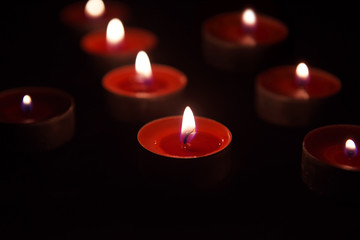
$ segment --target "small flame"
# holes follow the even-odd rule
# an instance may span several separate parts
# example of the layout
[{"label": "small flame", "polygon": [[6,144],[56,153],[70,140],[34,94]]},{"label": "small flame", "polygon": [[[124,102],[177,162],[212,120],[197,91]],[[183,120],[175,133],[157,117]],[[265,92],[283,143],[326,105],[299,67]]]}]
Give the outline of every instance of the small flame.
[{"label": "small flame", "polygon": [[32,100],[30,96],[28,95],[24,95],[22,100],[21,107],[24,112],[30,112],[32,108]]},{"label": "small flame", "polygon": [[349,157],[354,157],[357,153],[357,148],[355,143],[352,139],[348,139],[345,144],[345,154]]},{"label": "small flame", "polygon": [[255,13],[252,9],[248,8],[246,9],[245,9],[242,15],[242,22],[244,26],[245,29],[250,32],[253,31],[256,25],[256,17]]},{"label": "small flame", "polygon": [[147,83],[151,80],[152,76],[152,71],[150,61],[148,55],[143,51],[139,51],[136,57],[135,66],[136,73],[137,75],[136,79],[140,82],[143,83]]},{"label": "small flame", "polygon": [[192,110],[187,106],[184,111],[182,122],[181,130],[180,139],[183,144],[187,144],[188,143],[192,140],[196,133],[196,129],[195,120]]},{"label": "small flame", "polygon": [[101,0],[88,0],[85,6],[85,15],[91,18],[97,18],[103,15],[105,11],[105,5],[103,1]]},{"label": "small flame", "polygon": [[119,44],[123,41],[125,35],[124,28],[124,27],[121,21],[117,18],[112,18],[114,19],[110,20],[107,26],[106,35],[106,39],[107,43],[111,45],[111,46],[115,46]]},{"label": "small flame", "polygon": [[303,87],[307,85],[308,84],[310,79],[309,78],[309,72],[308,68],[306,64],[301,62],[301,63],[298,64],[296,68],[296,78],[299,85],[299,86]]}]

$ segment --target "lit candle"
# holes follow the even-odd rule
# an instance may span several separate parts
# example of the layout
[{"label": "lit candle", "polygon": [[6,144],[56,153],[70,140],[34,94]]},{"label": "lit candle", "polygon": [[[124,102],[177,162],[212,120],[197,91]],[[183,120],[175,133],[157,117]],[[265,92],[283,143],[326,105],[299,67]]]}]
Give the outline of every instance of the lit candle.
[{"label": "lit candle", "polygon": [[330,125],[317,128],[306,134],[303,141],[302,170],[302,178],[304,182],[311,190],[320,194],[344,200],[360,201],[360,157],[357,152],[357,144],[360,140],[360,126],[356,125],[338,124],[340,125]]},{"label": "lit candle", "polygon": [[27,113],[31,112],[32,108],[32,101],[30,96],[29,95],[25,95],[22,100],[21,107],[23,111]]},{"label": "lit candle", "polygon": [[122,65],[129,64],[134,62],[137,54],[139,51],[143,50],[149,53],[157,46],[157,37],[152,32],[138,28],[124,28],[124,27],[120,19],[116,18],[110,20],[106,29],[91,32],[85,35],[81,40],[81,46],[84,51],[91,56],[98,66],[99,66],[103,69],[108,70]]},{"label": "lit candle", "polygon": [[221,70],[233,72],[253,73],[258,69],[269,59],[274,59],[279,53],[276,48],[280,46],[284,42],[288,35],[288,30],[285,24],[271,17],[253,12],[255,11],[249,8],[241,12],[234,12],[224,13],[211,17],[204,22],[202,27],[203,49],[204,58],[210,65]]},{"label": "lit candle", "polygon": [[173,116],[161,118],[150,122],[141,127],[138,133],[138,140],[143,150],[140,162],[141,170],[145,176],[151,179],[159,179],[162,184],[169,183],[176,185],[181,185],[201,187],[212,187],[223,181],[229,173],[230,165],[229,149],[232,138],[231,132],[222,124],[214,120],[202,117],[195,117],[189,107],[186,107],[183,116]]},{"label": "lit candle", "polygon": [[41,87],[29,87],[25,88],[17,88],[4,91],[0,93],[0,145],[5,149],[9,149],[19,151],[42,151],[55,149],[70,141],[74,133],[75,124],[74,109],[74,101],[71,96],[57,89]]},{"label": "lit candle", "polygon": [[287,126],[305,126],[316,122],[323,118],[322,113],[330,107],[332,107],[332,101],[341,89],[341,82],[337,77],[325,71],[315,68],[310,68],[304,63],[300,63],[296,66],[280,66],[269,69],[257,75],[255,83],[255,104],[256,110],[259,116],[270,123]]},{"label": "lit candle", "polygon": [[130,12],[128,7],[123,3],[115,1],[90,0],[89,0],[87,1],[81,1],[73,3],[67,6],[61,11],[60,16],[61,20],[64,24],[77,32],[81,36],[87,32],[106,27],[109,21],[114,18],[120,18],[123,22],[127,22],[130,17]]},{"label": "lit candle", "polygon": [[182,93],[187,84],[187,78],[185,74],[178,70],[169,66],[158,64],[151,64],[148,56],[145,51],[139,51],[135,60],[135,64],[123,66],[113,69],[105,74],[102,80],[102,85],[105,91],[106,103],[110,114],[114,119],[127,122],[139,123],[143,123],[153,119],[171,114],[177,106],[181,98]]}]

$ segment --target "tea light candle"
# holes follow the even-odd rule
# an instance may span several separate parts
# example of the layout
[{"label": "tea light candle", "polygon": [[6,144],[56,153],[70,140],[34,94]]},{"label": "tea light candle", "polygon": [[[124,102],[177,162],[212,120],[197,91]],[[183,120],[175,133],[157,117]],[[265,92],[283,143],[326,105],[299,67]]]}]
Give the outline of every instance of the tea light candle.
[{"label": "tea light candle", "polygon": [[260,68],[262,63],[266,61],[267,56],[275,57],[272,51],[278,55],[277,49],[280,45],[280,43],[284,42],[288,35],[288,30],[286,25],[279,21],[271,17],[256,13],[251,9],[246,9],[242,12],[232,12],[219,14],[208,19],[203,23],[202,28],[203,53],[206,61],[212,66],[221,70],[232,72],[236,72],[251,73]]},{"label": "tea light candle", "polygon": [[93,60],[104,69],[108,70],[126,64],[134,63],[137,53],[142,50],[143,50],[149,53],[157,46],[157,37],[152,32],[138,28],[124,28],[124,27],[120,19],[116,18],[110,20],[105,31],[105,29],[91,32],[85,35],[81,40],[81,48],[88,54],[93,57]]},{"label": "tea light candle", "polygon": [[128,7],[123,3],[115,1],[90,0],[89,0],[87,1],[75,2],[71,4],[66,6],[60,13],[60,19],[64,24],[77,32],[82,35],[93,30],[105,28],[109,21],[114,18],[120,18],[124,22],[128,21],[130,17],[130,11]]},{"label": "tea light candle", "polygon": [[302,149],[303,149],[301,166],[302,172],[302,179],[309,189],[321,195],[332,197],[341,200],[351,200],[356,201],[360,200],[360,157],[357,151],[357,146],[360,142],[360,125],[340,124],[338,125],[329,125],[314,129],[307,134],[304,139]]},{"label": "tea light candle", "polygon": [[16,88],[7,90],[0,93],[0,146],[6,150],[8,149],[20,151],[43,151],[52,150],[61,146],[72,139],[74,132],[75,125],[74,106],[74,101],[72,97],[66,93],[56,89],[44,87],[29,87],[25,88]]},{"label": "tea light candle", "polygon": [[215,186],[225,179],[230,170],[230,161],[229,152],[232,135],[229,129],[220,123],[210,119],[202,117],[195,117],[189,107],[186,107],[183,116],[174,116],[166,117],[151,121],[143,126],[139,131],[137,137],[139,143],[144,151],[140,159],[140,165],[142,173],[150,179],[158,181],[163,184],[171,183],[174,186],[179,186],[201,188],[210,188]]},{"label": "tea light candle", "polygon": [[261,73],[256,78],[255,85],[255,106],[258,115],[264,120],[274,124],[286,126],[305,126],[313,123],[321,119],[321,114],[331,106],[331,102],[341,89],[341,82],[337,77],[327,72],[320,69],[314,68],[309,69],[305,63],[300,63],[296,66],[281,66],[270,69]]},{"label": "tea light candle", "polygon": [[171,114],[176,108],[181,97],[181,93],[187,84],[187,78],[185,74],[178,70],[169,66],[158,64],[151,64],[146,52],[140,51],[137,55],[135,65],[128,65],[116,68],[105,74],[102,80],[102,85],[105,91],[106,103],[110,114],[114,119],[127,122],[132,122],[143,123],[153,119]]}]

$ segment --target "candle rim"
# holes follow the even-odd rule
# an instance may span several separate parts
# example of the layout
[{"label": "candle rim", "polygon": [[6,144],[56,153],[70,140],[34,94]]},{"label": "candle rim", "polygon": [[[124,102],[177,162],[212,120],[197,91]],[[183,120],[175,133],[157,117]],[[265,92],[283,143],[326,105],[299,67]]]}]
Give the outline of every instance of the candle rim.
[{"label": "candle rim", "polygon": [[111,89],[108,85],[111,80],[111,76],[123,71],[126,72],[130,72],[135,71],[135,64],[131,64],[119,67],[109,71],[103,76],[102,80],[102,84],[103,88],[112,93],[118,95],[125,97],[135,98],[140,99],[152,99],[166,96],[171,95],[177,93],[181,91],[186,87],[187,83],[187,77],[184,73],[177,69],[173,67],[167,65],[161,64],[151,63],[152,73],[153,71],[153,78],[160,69],[165,69],[166,71],[170,71],[178,75],[177,83],[176,86],[162,91],[150,93],[132,93],[127,91],[123,91],[113,87]]},{"label": "candle rim", "polygon": [[360,172],[360,168],[342,164],[336,164],[332,162],[325,161],[321,159],[311,152],[308,146],[309,139],[320,132],[328,130],[336,129],[337,128],[348,129],[355,128],[359,130],[360,132],[360,125],[350,124],[330,124],[332,125],[328,125],[316,128],[309,131],[304,137],[302,144],[302,148],[304,152],[313,159],[319,164],[325,166],[329,166],[337,168],[344,170],[355,172]]},{"label": "candle rim", "polygon": [[153,150],[146,146],[145,142],[141,140],[141,137],[144,131],[150,126],[156,124],[158,124],[163,121],[170,121],[172,120],[179,121],[179,133],[181,132],[180,131],[182,115],[177,115],[175,116],[170,116],[157,119],[151,121],[142,126],[139,130],[137,134],[137,139],[139,144],[146,150],[152,153],[162,157],[166,157],[170,158],[187,160],[192,159],[201,159],[218,154],[221,152],[225,151],[231,143],[232,141],[232,134],[231,132],[226,126],[219,122],[215,120],[205,117],[199,116],[195,116],[195,120],[201,128],[201,121],[207,121],[211,123],[221,127],[227,134],[228,139],[218,149],[207,154],[206,154],[199,156],[177,156],[166,153],[161,153],[153,151]]}]

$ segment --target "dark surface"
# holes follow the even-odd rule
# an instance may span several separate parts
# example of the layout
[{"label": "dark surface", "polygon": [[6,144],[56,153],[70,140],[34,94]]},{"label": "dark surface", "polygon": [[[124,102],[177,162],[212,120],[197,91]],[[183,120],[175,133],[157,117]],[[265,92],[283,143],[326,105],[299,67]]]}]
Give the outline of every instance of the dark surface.
[{"label": "dark surface", "polygon": [[[113,122],[106,115],[100,81],[104,73],[96,70],[85,54],[80,50],[78,40],[71,35],[71,31],[59,21],[59,12],[68,2],[39,1],[35,3],[30,1],[22,5],[13,1],[1,15],[1,73],[0,90],[23,86],[52,86],[66,91],[74,96],[76,103],[77,128],[73,140],[59,149],[44,153],[11,153],[0,147],[2,154],[0,164],[0,239],[38,238],[53,239],[294,239],[360,239],[359,204],[339,203],[309,192],[301,180],[300,173],[302,139],[309,130],[324,124],[346,123],[359,124],[359,37],[355,7],[343,1],[319,6],[309,2],[289,3],[285,1],[255,1],[250,4],[243,1],[194,1],[190,2],[126,1],[133,13],[129,25],[149,29],[158,35],[160,41],[158,50],[150,57],[151,61],[176,67],[187,75],[189,81],[183,106],[179,106],[179,116],[188,104],[196,115],[209,117],[223,123],[233,132],[232,156],[233,172],[228,185],[219,191],[187,195],[171,194],[146,188],[136,168],[137,148],[136,133],[139,126]],[[220,72],[206,65],[202,59],[200,30],[202,21],[216,13],[227,11],[240,10],[249,5],[261,12],[275,17],[285,22],[289,28],[288,48],[281,53],[285,57],[277,62],[269,62],[268,67],[280,64],[296,64],[303,59],[310,66],[321,68],[338,76],[344,84],[334,118],[329,118],[318,124],[302,128],[287,128],[271,125],[258,118],[253,107],[253,77]]]}]

